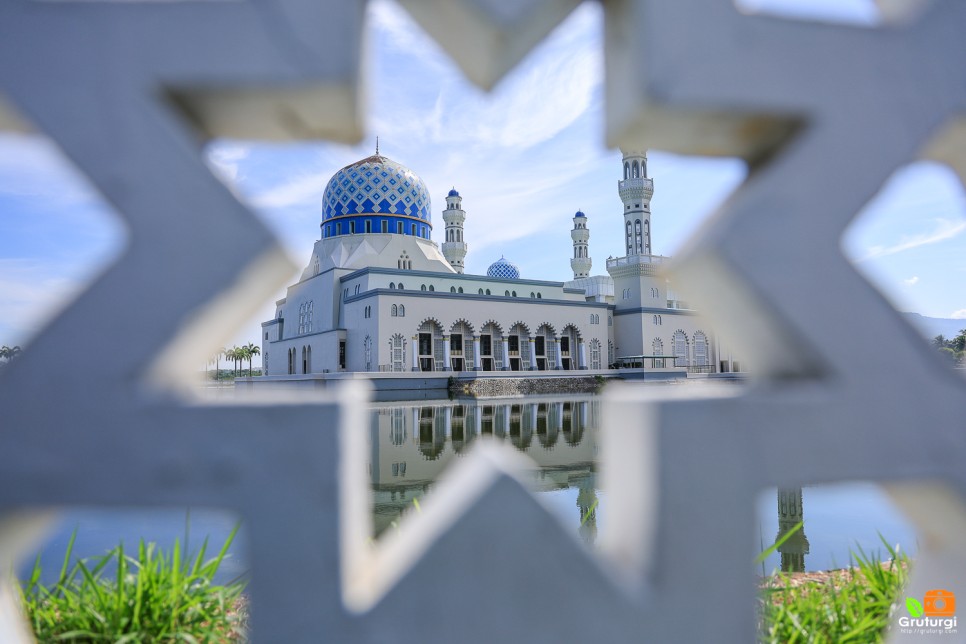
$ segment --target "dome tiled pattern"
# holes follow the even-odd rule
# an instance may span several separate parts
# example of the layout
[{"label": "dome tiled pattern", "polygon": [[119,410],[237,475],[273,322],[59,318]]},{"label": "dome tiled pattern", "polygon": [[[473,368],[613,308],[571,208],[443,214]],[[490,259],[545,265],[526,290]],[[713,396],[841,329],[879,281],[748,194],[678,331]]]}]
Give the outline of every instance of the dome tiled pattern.
[{"label": "dome tiled pattern", "polygon": [[[350,218],[360,215],[372,215],[393,216],[420,219],[431,227],[431,200],[428,189],[420,177],[407,167],[382,155],[373,155],[342,168],[328,182],[323,197],[323,223],[343,217]],[[395,232],[395,226],[390,226],[389,232]]]},{"label": "dome tiled pattern", "polygon": [[502,257],[488,267],[487,274],[490,277],[509,279],[520,279],[520,272],[517,266]]}]

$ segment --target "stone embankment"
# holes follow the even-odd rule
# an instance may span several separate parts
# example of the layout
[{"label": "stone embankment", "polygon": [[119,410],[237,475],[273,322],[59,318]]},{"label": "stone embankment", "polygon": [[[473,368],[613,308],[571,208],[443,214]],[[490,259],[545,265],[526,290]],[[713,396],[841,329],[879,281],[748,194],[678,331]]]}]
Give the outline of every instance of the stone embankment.
[{"label": "stone embankment", "polygon": [[479,398],[500,397],[510,397],[524,395],[536,395],[570,393],[585,393],[598,391],[604,382],[604,378],[597,376],[585,377],[547,378],[481,378],[464,381],[453,378],[450,383],[449,391],[454,394]]}]

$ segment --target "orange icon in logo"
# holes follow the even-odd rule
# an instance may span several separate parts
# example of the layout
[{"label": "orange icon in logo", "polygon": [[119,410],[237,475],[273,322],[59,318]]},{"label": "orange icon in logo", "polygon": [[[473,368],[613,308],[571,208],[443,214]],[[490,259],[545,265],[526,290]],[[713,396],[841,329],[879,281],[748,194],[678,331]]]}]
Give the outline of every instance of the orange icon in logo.
[{"label": "orange icon in logo", "polygon": [[924,615],[928,617],[952,617],[955,613],[955,596],[953,592],[941,589],[934,589],[926,592],[923,600]]}]

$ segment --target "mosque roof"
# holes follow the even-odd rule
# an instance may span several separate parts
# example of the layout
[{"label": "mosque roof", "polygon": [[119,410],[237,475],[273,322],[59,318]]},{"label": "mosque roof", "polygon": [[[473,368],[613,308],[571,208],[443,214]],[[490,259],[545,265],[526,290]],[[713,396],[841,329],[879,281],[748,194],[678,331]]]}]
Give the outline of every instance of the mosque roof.
[{"label": "mosque roof", "polygon": [[371,214],[383,214],[414,217],[431,223],[431,201],[428,189],[422,179],[407,167],[383,155],[375,154],[348,165],[336,172],[329,181],[324,191],[322,203],[323,221],[346,215]]}]

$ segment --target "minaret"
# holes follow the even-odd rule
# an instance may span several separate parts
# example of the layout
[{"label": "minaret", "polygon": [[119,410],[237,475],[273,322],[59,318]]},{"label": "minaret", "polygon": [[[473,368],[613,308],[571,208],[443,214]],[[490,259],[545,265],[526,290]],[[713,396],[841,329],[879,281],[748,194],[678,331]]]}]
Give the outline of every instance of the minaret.
[{"label": "minaret", "polygon": [[593,262],[589,256],[588,249],[589,231],[587,227],[587,218],[585,214],[578,210],[573,217],[574,227],[571,232],[574,252],[573,257],[570,261],[572,269],[574,273],[574,279],[588,277]]},{"label": "minaret", "polygon": [[[802,488],[778,488],[778,533],[776,537],[776,541],[782,537],[800,522],[803,522]],[[781,571],[786,572],[801,572],[805,570],[805,555],[809,553],[809,543],[805,533],[804,524],[776,550],[780,553],[781,563]]]},{"label": "minaret", "polygon": [[646,151],[623,150],[623,178],[618,184],[620,197],[624,206],[625,234],[626,255],[652,255],[650,229],[650,203],[653,193],[653,181],[647,177],[647,162]]},{"label": "minaret", "polygon": [[443,219],[445,223],[445,240],[442,246],[442,253],[448,262],[456,272],[462,274],[464,270],[464,261],[467,251],[467,245],[464,240],[463,233],[463,226],[466,215],[461,206],[462,198],[454,187],[449,192],[446,198],[447,209],[443,211]]}]

